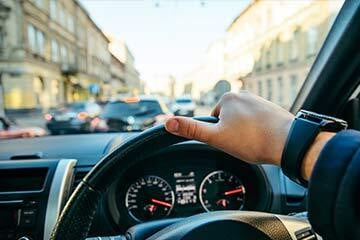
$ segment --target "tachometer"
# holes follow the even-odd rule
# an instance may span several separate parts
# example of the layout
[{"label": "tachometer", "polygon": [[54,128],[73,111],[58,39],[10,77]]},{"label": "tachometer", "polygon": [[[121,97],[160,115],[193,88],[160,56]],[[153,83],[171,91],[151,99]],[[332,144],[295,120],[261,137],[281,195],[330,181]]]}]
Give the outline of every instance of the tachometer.
[{"label": "tachometer", "polygon": [[160,219],[169,215],[171,211],[174,204],[174,193],[170,185],[163,179],[159,177],[155,176],[146,176],[140,178],[129,187],[126,194],[125,204],[127,209],[129,213],[135,220],[140,222],[149,220]]},{"label": "tachometer", "polygon": [[235,175],[225,171],[220,170],[212,172],[205,177],[200,186],[199,197],[202,205],[206,211],[227,210],[237,210],[242,209],[244,204],[245,198],[245,188],[240,179]]}]

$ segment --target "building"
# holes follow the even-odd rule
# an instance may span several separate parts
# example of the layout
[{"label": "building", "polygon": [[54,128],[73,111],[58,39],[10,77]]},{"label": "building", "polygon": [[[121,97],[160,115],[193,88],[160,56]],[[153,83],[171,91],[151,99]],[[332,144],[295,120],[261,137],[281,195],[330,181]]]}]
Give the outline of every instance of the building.
[{"label": "building", "polygon": [[318,52],[324,41],[341,5],[341,1],[266,1],[258,0],[251,3],[233,22],[227,30],[226,69],[226,78],[230,81],[241,81],[244,88],[259,95],[288,109],[294,100],[313,63]]},{"label": "building", "polygon": [[0,3],[0,63],[1,81],[5,108],[9,111],[26,110],[43,110],[63,103],[87,99],[91,97],[100,97],[103,85],[111,79],[110,70],[111,58],[108,48],[109,41],[78,1],[74,0],[5,0]]},{"label": "building", "polygon": [[253,0],[234,20],[227,29],[222,39],[214,41],[204,55],[204,59],[195,69],[184,76],[184,82],[192,82],[193,88],[192,96],[197,97],[202,96],[214,96],[211,90],[219,80],[225,80],[230,83],[232,92],[237,92],[241,89],[247,89],[286,108],[290,107],[310,68],[342,4],[342,1],[325,0],[321,1],[289,1],[279,0],[275,1]]},{"label": "building", "polygon": [[140,79],[139,73],[135,66],[135,60],[133,55],[129,49],[126,43],[122,40],[108,34],[108,38],[110,41],[109,46],[109,50],[114,57],[123,64],[123,79],[124,87],[121,89],[119,89],[121,93],[129,93],[135,95],[137,95],[144,92],[143,88],[142,83]]},{"label": "building", "polygon": [[125,82],[125,64],[112,54],[111,55],[111,65],[110,67],[111,79],[109,83],[105,85],[105,89],[104,95],[105,95],[107,99],[111,99],[112,97],[116,97],[117,95],[122,93],[126,93],[128,90],[127,86]]},{"label": "building", "polygon": [[194,98],[200,98],[201,93],[211,91],[219,80],[224,79],[225,75],[225,42],[223,38],[222,38],[213,42],[207,49],[200,63],[190,72],[184,75],[181,82],[185,82],[184,87],[190,83],[192,83],[191,93]]}]

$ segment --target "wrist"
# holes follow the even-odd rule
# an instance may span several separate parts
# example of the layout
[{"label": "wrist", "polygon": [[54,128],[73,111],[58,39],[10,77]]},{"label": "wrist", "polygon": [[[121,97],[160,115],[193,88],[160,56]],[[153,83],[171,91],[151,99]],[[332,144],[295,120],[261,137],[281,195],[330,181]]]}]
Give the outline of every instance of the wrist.
[{"label": "wrist", "polygon": [[306,180],[309,180],[311,176],[312,171],[319,156],[322,150],[326,144],[336,133],[330,132],[320,132],[317,136],[312,144],[306,153],[302,162],[301,169],[301,173],[302,177]]}]

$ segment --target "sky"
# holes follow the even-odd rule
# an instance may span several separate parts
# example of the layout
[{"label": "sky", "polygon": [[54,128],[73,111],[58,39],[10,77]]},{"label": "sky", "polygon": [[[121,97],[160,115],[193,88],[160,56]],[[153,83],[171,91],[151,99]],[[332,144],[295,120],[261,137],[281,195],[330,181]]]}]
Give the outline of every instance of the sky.
[{"label": "sky", "polygon": [[[135,58],[135,64],[146,84],[151,86],[152,82],[156,82],[156,76],[166,76],[170,74],[176,77],[186,73],[196,67],[207,48],[212,42],[224,36],[226,29],[237,15],[248,5],[249,0],[81,0],[81,2],[88,11],[90,15],[93,19],[103,31],[125,40],[133,54]],[[155,87],[161,83],[153,84]]]}]

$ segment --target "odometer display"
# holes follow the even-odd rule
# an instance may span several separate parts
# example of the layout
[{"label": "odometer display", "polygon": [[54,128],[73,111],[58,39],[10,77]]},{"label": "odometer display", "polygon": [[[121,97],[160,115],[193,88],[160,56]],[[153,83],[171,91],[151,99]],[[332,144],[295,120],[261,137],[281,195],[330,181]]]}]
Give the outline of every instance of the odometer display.
[{"label": "odometer display", "polygon": [[125,204],[130,216],[135,220],[139,222],[163,218],[169,215],[173,207],[174,203],[174,193],[170,185],[163,179],[159,177],[155,176],[146,176],[138,179],[132,184],[129,187],[126,194]]},{"label": "odometer display", "polygon": [[240,179],[235,175],[225,171],[214,171],[207,175],[202,182],[200,186],[200,201],[202,205],[206,211],[227,210],[238,210],[243,208],[245,199],[245,188]]}]

